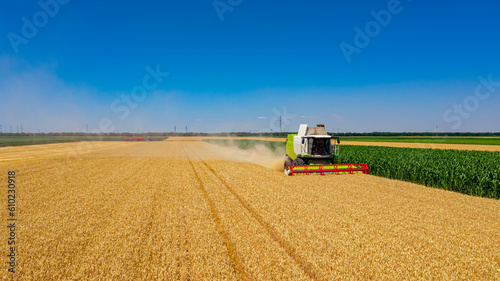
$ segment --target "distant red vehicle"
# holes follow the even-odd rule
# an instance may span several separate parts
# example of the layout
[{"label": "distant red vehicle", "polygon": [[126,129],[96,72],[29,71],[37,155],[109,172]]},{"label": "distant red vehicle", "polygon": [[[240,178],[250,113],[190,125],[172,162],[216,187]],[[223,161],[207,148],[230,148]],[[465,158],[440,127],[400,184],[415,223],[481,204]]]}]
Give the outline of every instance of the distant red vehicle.
[{"label": "distant red vehicle", "polygon": [[142,141],[145,139],[142,137],[137,137],[136,136],[135,141]]},{"label": "distant red vehicle", "polygon": [[124,141],[133,141],[133,138],[123,138]]}]

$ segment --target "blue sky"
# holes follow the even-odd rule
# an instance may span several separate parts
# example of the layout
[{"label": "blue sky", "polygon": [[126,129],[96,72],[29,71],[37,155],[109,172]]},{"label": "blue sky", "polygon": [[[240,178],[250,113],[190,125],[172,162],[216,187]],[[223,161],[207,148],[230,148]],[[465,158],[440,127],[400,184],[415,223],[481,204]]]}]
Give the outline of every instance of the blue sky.
[{"label": "blue sky", "polygon": [[266,132],[279,130],[277,116],[282,115],[283,131],[296,131],[300,123],[325,123],[328,129],[342,132],[405,131],[409,132],[434,131],[437,125],[443,131],[500,131],[500,34],[497,16],[500,6],[498,1],[455,1],[451,4],[420,0],[348,1],[250,1],[246,0],[162,1],[108,1],[51,0],[31,1],[2,1],[0,11],[0,122],[3,132],[23,126],[23,131],[85,131],[87,126],[93,131],[136,132],[186,130],[200,132],[239,131]]}]

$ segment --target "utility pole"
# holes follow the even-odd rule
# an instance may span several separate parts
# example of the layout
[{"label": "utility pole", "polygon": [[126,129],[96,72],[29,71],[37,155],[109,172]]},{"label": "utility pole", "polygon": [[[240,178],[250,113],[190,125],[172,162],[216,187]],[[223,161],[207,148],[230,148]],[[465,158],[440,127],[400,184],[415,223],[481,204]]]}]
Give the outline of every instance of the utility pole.
[{"label": "utility pole", "polygon": [[282,131],[282,119],[281,114],[279,119],[280,127],[280,134]]},{"label": "utility pole", "polygon": [[438,137],[438,125],[436,125],[436,137]]},{"label": "utility pole", "polygon": [[0,133],[4,132],[2,130],[2,125],[0,123]]},{"label": "utility pole", "polygon": [[174,124],[174,134],[176,131],[176,126]]},{"label": "utility pole", "polygon": [[10,125],[10,133],[12,133],[12,125]]},{"label": "utility pole", "polygon": [[186,134],[188,131],[188,129],[187,124],[185,128]]},{"label": "utility pole", "polygon": [[86,124],[86,133],[88,133],[88,124]]}]

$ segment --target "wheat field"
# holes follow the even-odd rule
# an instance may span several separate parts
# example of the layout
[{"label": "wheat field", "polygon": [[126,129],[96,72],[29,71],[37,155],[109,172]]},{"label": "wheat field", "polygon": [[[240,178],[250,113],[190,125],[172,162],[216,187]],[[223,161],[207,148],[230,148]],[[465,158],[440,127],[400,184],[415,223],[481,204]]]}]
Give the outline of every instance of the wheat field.
[{"label": "wheat field", "polygon": [[[250,155],[195,140],[174,140],[162,142],[129,143],[117,142],[30,146],[21,148],[0,148],[0,166],[2,195],[7,193],[7,171],[16,170],[17,198],[17,270],[14,274],[7,271],[7,265],[3,260],[0,275],[5,280],[362,280],[370,279],[411,280],[500,280],[500,201],[463,195],[369,175],[286,176],[270,164],[272,155],[256,152]],[[3,256],[6,262],[8,231],[4,229],[0,233]],[[2,207],[2,220],[6,223],[7,209]],[[267,164],[259,166],[259,158]]]}]

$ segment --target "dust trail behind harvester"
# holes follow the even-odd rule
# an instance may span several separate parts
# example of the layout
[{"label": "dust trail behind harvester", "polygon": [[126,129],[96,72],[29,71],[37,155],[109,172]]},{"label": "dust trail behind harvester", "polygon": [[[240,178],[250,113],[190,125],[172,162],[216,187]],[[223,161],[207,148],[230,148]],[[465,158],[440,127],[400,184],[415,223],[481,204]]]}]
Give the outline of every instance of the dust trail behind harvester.
[{"label": "dust trail behind harvester", "polygon": [[251,148],[245,149],[239,148],[235,142],[231,141],[227,145],[204,143],[204,149],[206,154],[201,156],[204,158],[213,159],[215,158],[240,162],[254,163],[277,171],[283,171],[284,151],[274,151],[262,144],[258,144]]}]

